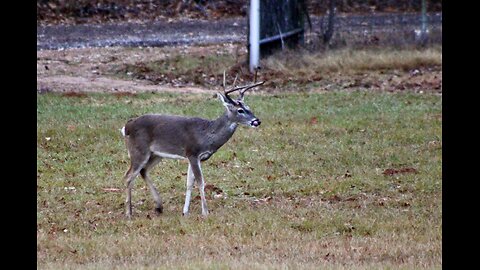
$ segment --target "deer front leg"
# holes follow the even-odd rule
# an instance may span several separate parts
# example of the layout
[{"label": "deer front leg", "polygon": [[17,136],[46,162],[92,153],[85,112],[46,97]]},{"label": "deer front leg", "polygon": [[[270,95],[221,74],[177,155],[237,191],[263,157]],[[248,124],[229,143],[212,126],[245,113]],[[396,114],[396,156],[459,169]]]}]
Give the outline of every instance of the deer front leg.
[{"label": "deer front leg", "polygon": [[208,214],[208,210],[205,195],[205,190],[204,192],[205,187],[205,183],[202,175],[201,179],[201,183],[199,185],[199,189],[201,197],[202,214],[203,216],[207,216]]},{"label": "deer front leg", "polygon": [[202,213],[203,217],[208,215],[208,210],[206,202],[204,187],[205,188],[204,180],[199,159],[194,159],[196,160],[190,161],[192,171],[194,175],[196,181],[198,185],[201,198]]},{"label": "deer front leg", "polygon": [[183,210],[183,214],[184,216],[188,215],[190,202],[191,200],[191,194],[193,189],[194,179],[194,175],[192,171],[192,167],[191,164],[189,164],[187,173],[187,177],[186,188],[187,186],[185,202]]}]

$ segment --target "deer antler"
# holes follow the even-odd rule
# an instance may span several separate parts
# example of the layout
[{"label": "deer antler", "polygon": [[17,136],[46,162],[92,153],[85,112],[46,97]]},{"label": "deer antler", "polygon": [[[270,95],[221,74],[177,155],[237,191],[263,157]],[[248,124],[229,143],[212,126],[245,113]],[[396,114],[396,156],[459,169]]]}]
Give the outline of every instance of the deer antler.
[{"label": "deer antler", "polygon": [[248,90],[261,85],[265,83],[265,81],[263,81],[256,83],[257,71],[255,72],[254,83],[252,84],[250,84],[242,86],[235,86],[236,81],[238,77],[238,75],[236,76],[233,84],[233,88],[232,88],[228,90],[225,89],[225,71],[224,74],[224,85],[223,83],[224,89],[224,93],[229,99],[228,94],[229,94],[233,92],[241,90],[240,91],[240,99],[243,99],[244,93]]},{"label": "deer antler", "polygon": [[244,89],[240,91],[240,99],[243,99],[244,93],[248,90],[253,88],[264,84],[265,82],[266,81],[262,81],[257,83],[256,83],[245,87]]},{"label": "deer antler", "polygon": [[257,77],[257,73],[259,68],[256,68],[255,71],[254,80],[254,84],[251,85],[247,87],[242,90],[241,89],[240,95],[240,99],[243,99],[244,95],[245,92],[250,89],[258,86],[264,84],[265,81],[264,81],[257,83],[256,84]]}]

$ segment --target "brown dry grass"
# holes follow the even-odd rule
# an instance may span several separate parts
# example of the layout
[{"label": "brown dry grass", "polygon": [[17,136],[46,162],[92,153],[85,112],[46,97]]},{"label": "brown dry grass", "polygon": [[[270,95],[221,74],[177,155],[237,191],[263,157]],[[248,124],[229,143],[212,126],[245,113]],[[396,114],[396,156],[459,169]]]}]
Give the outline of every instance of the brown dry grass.
[{"label": "brown dry grass", "polygon": [[320,81],[326,77],[334,77],[351,76],[375,73],[389,73],[392,71],[399,73],[409,73],[415,70],[424,70],[430,68],[438,69],[442,64],[442,52],[441,47],[433,47],[425,49],[359,49],[355,50],[351,49],[342,49],[323,52],[298,54],[294,52],[284,52],[276,54],[262,61],[262,65],[266,73],[271,77],[281,81],[316,82]]},{"label": "brown dry grass", "polygon": [[[394,199],[379,207],[379,203],[383,199],[368,196],[355,201],[330,202],[315,196],[294,199],[278,198],[263,204],[237,203],[234,208],[224,207],[222,202],[209,202],[215,212],[207,219],[196,217],[182,219],[178,214],[179,208],[170,210],[159,218],[148,218],[146,212],[132,221],[125,221],[121,212],[93,221],[98,224],[92,239],[70,236],[79,232],[59,232],[54,236],[41,233],[37,240],[40,244],[38,248],[39,261],[43,262],[41,269],[69,268],[90,269],[108,268],[121,269],[256,269],[363,269],[381,268],[428,269],[441,265],[441,228],[425,221],[427,212],[418,215],[415,210],[395,204]],[[441,201],[433,202],[424,209],[436,214]],[[109,235],[107,230],[123,230]],[[327,233],[332,228],[338,232]],[[414,233],[407,227],[415,227]],[[198,212],[199,207],[192,209]]]},{"label": "brown dry grass", "polygon": [[279,53],[264,60],[263,64],[269,69],[293,76],[298,74],[289,72],[298,72],[303,75],[309,72],[323,73],[328,72],[347,72],[394,69],[409,70],[432,66],[440,66],[442,63],[442,52],[440,47],[431,47],[426,49],[401,49],[397,50],[389,49],[360,49],[356,50],[352,49],[341,49],[324,52],[299,54],[291,51]]}]

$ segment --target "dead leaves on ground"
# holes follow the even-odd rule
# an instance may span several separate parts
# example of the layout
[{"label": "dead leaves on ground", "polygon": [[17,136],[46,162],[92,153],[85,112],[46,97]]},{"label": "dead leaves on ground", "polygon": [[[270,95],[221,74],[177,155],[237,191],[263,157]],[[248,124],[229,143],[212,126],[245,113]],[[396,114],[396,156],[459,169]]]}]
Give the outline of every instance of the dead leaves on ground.
[{"label": "dead leaves on ground", "polygon": [[[210,200],[211,199],[217,199],[226,198],[226,194],[224,194],[223,190],[216,186],[212,184],[206,184],[204,190],[205,190],[206,198],[206,199]],[[201,197],[198,195],[194,197],[194,200],[201,200]]]},{"label": "dead leaves on ground", "polygon": [[76,92],[70,91],[72,92],[66,92],[62,93],[62,96],[66,97],[79,98],[84,98],[88,96],[86,93],[82,92]]},{"label": "dead leaves on ground", "polygon": [[382,174],[387,176],[391,176],[397,174],[414,173],[418,173],[417,169],[410,167],[407,167],[398,169],[390,168],[389,168],[385,170],[384,171]]}]

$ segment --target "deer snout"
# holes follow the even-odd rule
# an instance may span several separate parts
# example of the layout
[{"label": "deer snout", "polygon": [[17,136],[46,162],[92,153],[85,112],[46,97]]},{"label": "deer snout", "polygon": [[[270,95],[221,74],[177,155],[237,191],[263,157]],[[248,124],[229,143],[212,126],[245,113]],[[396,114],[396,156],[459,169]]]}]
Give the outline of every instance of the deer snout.
[{"label": "deer snout", "polygon": [[258,127],[261,123],[261,121],[257,118],[256,118],[252,120],[250,124],[251,124],[252,127]]}]

